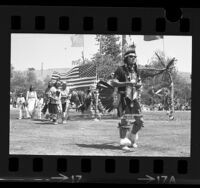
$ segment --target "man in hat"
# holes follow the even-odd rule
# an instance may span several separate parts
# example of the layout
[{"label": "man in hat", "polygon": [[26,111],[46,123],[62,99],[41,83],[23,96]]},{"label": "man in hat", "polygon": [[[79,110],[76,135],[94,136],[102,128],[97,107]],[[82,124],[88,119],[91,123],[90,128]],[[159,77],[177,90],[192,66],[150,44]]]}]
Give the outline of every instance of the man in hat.
[{"label": "man in hat", "polygon": [[140,77],[138,72],[137,65],[135,47],[135,45],[133,45],[128,48],[124,54],[124,65],[118,67],[115,72],[114,77],[115,79],[112,80],[112,86],[117,87],[118,87],[118,91],[120,95],[120,102],[118,108],[118,113],[121,118],[121,122],[119,124],[120,141],[120,145],[121,145],[123,150],[130,150],[130,147],[137,148],[138,132],[143,126],[143,120],[141,115],[140,100],[141,91],[142,85]]}]

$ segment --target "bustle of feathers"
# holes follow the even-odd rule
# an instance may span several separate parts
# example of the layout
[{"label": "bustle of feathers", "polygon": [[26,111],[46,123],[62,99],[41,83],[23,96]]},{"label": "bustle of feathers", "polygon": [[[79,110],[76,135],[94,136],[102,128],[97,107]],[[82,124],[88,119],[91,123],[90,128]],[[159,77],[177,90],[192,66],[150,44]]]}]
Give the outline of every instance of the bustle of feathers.
[{"label": "bustle of feathers", "polygon": [[113,110],[114,108],[113,101],[114,103],[114,87],[109,84],[108,83],[103,81],[99,81],[97,85],[97,89],[99,90],[99,97],[103,106],[105,109],[105,110],[109,112]]}]

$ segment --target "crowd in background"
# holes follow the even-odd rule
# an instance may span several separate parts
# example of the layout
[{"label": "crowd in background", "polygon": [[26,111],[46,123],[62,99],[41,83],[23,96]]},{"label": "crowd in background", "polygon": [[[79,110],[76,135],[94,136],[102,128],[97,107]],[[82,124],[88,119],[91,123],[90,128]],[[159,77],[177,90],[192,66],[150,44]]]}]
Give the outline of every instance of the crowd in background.
[{"label": "crowd in background", "polygon": [[66,123],[67,116],[68,112],[67,112],[69,104],[70,93],[66,83],[58,81],[54,83],[49,81],[48,86],[44,93],[37,94],[35,88],[31,85],[29,89],[25,94],[21,92],[16,96],[11,93],[11,98],[10,102],[14,107],[18,108],[19,114],[18,120],[19,119],[27,118],[30,119],[35,119],[33,118],[41,119],[45,118],[50,120],[55,124],[57,124],[58,117],[60,114],[62,121],[62,123]]},{"label": "crowd in background", "polygon": [[[164,105],[162,103],[158,103],[158,104],[147,105],[143,104],[141,106],[142,110],[145,111],[164,111],[165,109],[164,110]],[[177,111],[184,111],[191,110],[191,107],[188,102],[187,102],[180,104],[176,104],[175,102],[174,106],[174,110]]]},{"label": "crowd in background", "polygon": [[87,111],[91,114],[91,118],[95,118],[97,116],[100,120],[100,114],[104,113],[104,109],[100,100],[96,98],[99,92],[93,88],[95,86],[92,86],[84,90],[69,89],[66,82],[58,80],[54,82],[50,81],[45,91],[41,93],[42,92],[37,92],[33,86],[30,86],[29,90],[24,93],[19,91],[18,94],[10,93],[10,103],[13,107],[18,109],[19,113],[18,119],[44,119],[52,121],[53,124],[58,124],[58,119],[62,119],[62,123],[65,123],[69,116],[69,109],[74,108],[78,111],[82,112]]},{"label": "crowd in background", "polygon": [[[94,92],[91,92],[91,89],[87,89],[87,91],[82,91],[78,92],[74,89],[71,93],[67,85],[67,83],[59,81],[53,82],[50,81],[45,91],[43,92],[39,92],[31,85],[29,89],[26,93],[20,92],[18,94],[14,93],[10,93],[10,103],[14,108],[18,108],[19,114],[18,119],[28,118],[32,119],[36,118],[37,119],[46,119],[51,121],[55,124],[58,124],[58,118],[62,118],[62,123],[66,123],[69,113],[69,106],[73,104],[70,100],[72,99],[72,95],[79,99],[77,104],[82,112],[87,109],[91,112],[92,118],[93,118],[95,114],[95,110],[98,110],[98,114],[104,111],[102,104],[99,101],[96,109],[96,101],[95,97]],[[150,105],[141,104],[141,109],[144,111],[164,111],[166,102],[161,102],[159,103],[153,103]],[[187,110],[191,110],[191,106],[188,102],[182,103],[177,99],[174,102],[174,110],[179,110],[183,111]]]}]

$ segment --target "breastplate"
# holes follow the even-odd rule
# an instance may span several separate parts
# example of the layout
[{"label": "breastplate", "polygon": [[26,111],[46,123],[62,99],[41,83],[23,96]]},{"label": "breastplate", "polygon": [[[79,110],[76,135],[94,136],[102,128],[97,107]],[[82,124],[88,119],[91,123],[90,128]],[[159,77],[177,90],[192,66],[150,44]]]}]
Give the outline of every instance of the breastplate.
[{"label": "breastplate", "polygon": [[[136,100],[138,96],[138,93],[135,87],[133,87],[127,86],[126,89],[126,97],[130,99],[132,102],[135,98]],[[129,73],[129,75],[127,75],[127,81],[129,81],[130,83],[130,81],[136,84],[137,82],[137,77],[136,73]]]}]

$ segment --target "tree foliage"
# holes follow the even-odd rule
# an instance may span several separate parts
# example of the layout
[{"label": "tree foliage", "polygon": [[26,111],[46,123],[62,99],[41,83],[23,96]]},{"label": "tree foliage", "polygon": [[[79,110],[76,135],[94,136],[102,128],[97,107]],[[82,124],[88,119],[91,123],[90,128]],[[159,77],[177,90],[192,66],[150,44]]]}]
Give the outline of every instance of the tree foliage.
[{"label": "tree foliage", "polygon": [[106,56],[110,56],[114,59],[119,58],[119,57],[121,53],[121,43],[120,45],[119,40],[120,38],[115,35],[98,35],[97,34],[96,39],[98,42],[100,47],[99,52],[100,53],[102,54],[100,55]]},{"label": "tree foliage", "polygon": [[43,81],[43,85],[46,86],[47,86],[49,81],[51,81],[51,76],[47,75],[44,79]]},{"label": "tree foliage", "polygon": [[117,67],[120,63],[122,59],[121,58],[121,45],[119,41],[119,37],[115,35],[98,35],[97,34],[96,39],[99,44],[100,48],[98,52],[98,53],[95,54],[92,59],[92,63],[95,63],[97,67],[97,73],[99,78],[105,80],[107,80],[111,73],[114,72]]},{"label": "tree foliage", "polygon": [[10,84],[10,89],[12,92],[16,92],[16,94],[23,93],[25,96],[26,91],[29,89],[30,85],[33,85],[37,92],[38,91],[44,91],[47,86],[48,82],[51,79],[50,76],[48,76],[43,80],[45,81],[38,80],[34,71],[36,70],[33,68],[29,68],[28,70],[24,72],[20,71],[13,71],[13,76],[11,77]]},{"label": "tree foliage", "polygon": [[21,86],[25,86],[26,84],[26,76],[23,72],[17,71],[16,70],[13,74],[13,77],[11,79],[11,86],[15,86],[16,85]]},{"label": "tree foliage", "polygon": [[37,81],[36,74],[35,73],[35,69],[33,68],[29,68],[26,76],[26,86],[35,85],[36,85]]},{"label": "tree foliage", "polygon": [[115,71],[117,67],[117,65],[119,62],[113,59],[112,56],[106,55],[108,56],[102,56],[98,53],[97,55],[96,53],[95,59],[94,57],[93,63],[95,63],[97,68],[97,73],[99,78],[105,80],[107,80],[111,74],[111,73]]}]

